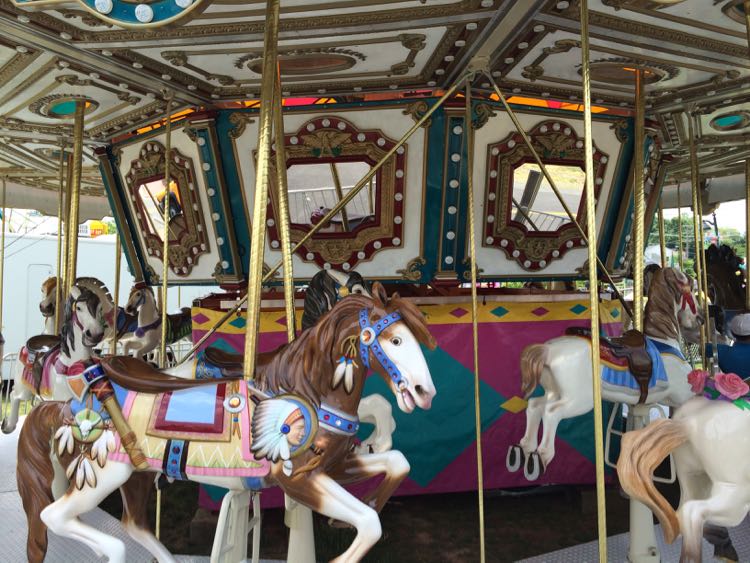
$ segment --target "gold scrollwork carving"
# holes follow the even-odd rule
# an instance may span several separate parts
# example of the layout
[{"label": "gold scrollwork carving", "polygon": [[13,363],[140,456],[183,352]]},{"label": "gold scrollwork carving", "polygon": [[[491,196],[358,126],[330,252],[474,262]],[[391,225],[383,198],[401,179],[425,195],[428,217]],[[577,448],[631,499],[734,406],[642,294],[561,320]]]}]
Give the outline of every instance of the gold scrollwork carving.
[{"label": "gold scrollwork carving", "polygon": [[248,123],[254,123],[251,114],[239,112],[235,112],[229,115],[229,121],[233,126],[233,128],[229,130],[229,138],[236,139],[242,136]]},{"label": "gold scrollwork carving", "polygon": [[421,279],[422,275],[420,268],[426,265],[426,259],[420,256],[412,259],[408,262],[405,268],[396,270],[396,273],[401,275],[401,279],[412,281],[418,281]]}]

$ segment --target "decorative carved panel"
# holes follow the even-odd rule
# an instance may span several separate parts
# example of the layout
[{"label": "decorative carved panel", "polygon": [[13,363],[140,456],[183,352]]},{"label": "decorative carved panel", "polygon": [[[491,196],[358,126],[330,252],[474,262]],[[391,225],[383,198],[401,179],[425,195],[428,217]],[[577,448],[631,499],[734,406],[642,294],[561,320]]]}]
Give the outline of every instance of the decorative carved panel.
[{"label": "decorative carved panel", "polygon": [[188,276],[202,254],[208,253],[208,244],[203,221],[203,214],[192,159],[182,156],[176,148],[170,150],[170,188],[168,193],[164,186],[165,164],[165,147],[157,141],[147,141],[141,148],[138,159],[133,160],[125,178],[128,196],[145,243],[145,253],[162,261],[163,243],[163,213],[165,201],[169,204],[169,264],[173,273],[179,276]]},{"label": "decorative carved panel", "polygon": [[[292,219],[290,230],[292,242],[297,243],[325,213],[375,164],[396,144],[379,130],[359,130],[351,123],[338,117],[318,117],[307,122],[297,132],[285,136],[287,169],[290,174],[290,210]],[[402,146],[376,173],[370,186],[365,186],[358,196],[362,209],[346,207],[347,214],[340,213],[309,240],[298,252],[301,258],[323,267],[334,266],[347,270],[385,248],[402,247],[406,169],[406,146]],[[280,236],[277,229],[278,201],[274,184],[269,200],[267,221],[269,241],[272,248],[279,248]],[[300,189],[299,180],[293,182],[291,172],[297,178],[303,177],[298,173],[303,166],[310,167],[310,190]],[[337,167],[331,174],[330,186],[318,187],[320,179],[312,180],[327,166],[332,168]],[[301,197],[323,208],[300,210],[293,201]],[[272,151],[270,179],[275,184],[275,153]],[[324,191],[329,195],[326,200],[318,199]],[[343,176],[348,171],[348,178]]]},{"label": "decorative carved panel", "polygon": [[[520,134],[516,132],[497,142],[488,146],[488,162],[485,195],[485,213],[483,221],[483,247],[497,247],[527,271],[541,271],[552,261],[560,258],[571,249],[585,245],[576,226],[567,217],[545,178],[540,174],[535,184],[533,174],[538,174],[538,167]],[[584,173],[584,155],[583,140],[578,138],[572,127],[559,120],[549,120],[540,123],[528,132],[534,147],[550,171],[557,186],[566,192],[564,199],[580,225],[585,223]],[[605,174],[608,157],[594,146],[594,161],[596,196],[598,196]],[[536,200],[547,200],[539,204],[554,211],[540,212],[534,209]]]}]

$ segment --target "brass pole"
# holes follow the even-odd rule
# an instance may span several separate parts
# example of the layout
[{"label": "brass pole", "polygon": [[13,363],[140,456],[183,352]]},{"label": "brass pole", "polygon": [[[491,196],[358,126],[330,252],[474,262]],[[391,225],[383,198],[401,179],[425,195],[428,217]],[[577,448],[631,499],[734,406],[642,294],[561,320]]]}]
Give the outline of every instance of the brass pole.
[{"label": "brass pole", "polygon": [[[706,341],[709,342],[711,338],[711,334],[709,331],[709,298],[707,277],[706,260],[703,242],[703,216],[702,197],[698,197],[698,212],[700,220],[701,248],[701,258],[700,267],[697,272],[699,284],[703,297],[702,301],[703,309],[703,314],[705,321],[704,326]],[[713,374],[713,365],[710,365],[711,371]],[[696,168],[698,165],[697,158],[696,160]],[[711,362],[713,358],[712,355]]]},{"label": "brass pole", "polygon": [[67,280],[68,270],[68,256],[70,247],[71,233],[70,209],[72,196],[72,190],[73,156],[71,152],[67,152],[66,163],[67,161],[64,207],[64,233],[62,263],[62,275],[61,280],[64,284],[62,298],[66,299],[68,295],[68,284]]},{"label": "brass pole", "polygon": [[[280,72],[277,65],[274,96],[274,127],[276,151],[275,155],[277,196],[279,204],[278,220],[283,263],[284,283],[284,289],[288,342],[292,342],[295,338],[296,321],[295,316],[295,305],[293,265],[293,258],[291,250],[291,241],[289,225],[290,221],[289,212],[285,141],[284,135],[282,93],[280,77]],[[336,166],[331,163],[334,171]]]},{"label": "brass pole", "polygon": [[467,149],[466,163],[467,167],[468,219],[471,281],[472,313],[472,334],[473,344],[475,423],[477,455],[477,466],[480,546],[480,562],[485,563],[485,530],[483,480],[483,464],[481,430],[479,356],[478,351],[479,342],[478,329],[477,272],[475,222],[473,183],[474,142],[473,133],[471,91],[471,79],[466,84],[464,130]]},{"label": "brass pole", "polygon": [[667,262],[666,258],[667,250],[665,236],[665,230],[663,210],[663,204],[660,197],[658,205],[658,218],[657,216],[658,224],[659,237],[660,249],[660,254],[661,258],[660,263],[661,267],[663,268],[667,267]]},{"label": "brass pole", "polygon": [[[550,186],[572,224],[577,228],[581,237],[587,246],[589,244],[588,237],[565,201],[551,176],[528,135],[504,96],[491,74],[485,70],[485,74],[493,89],[503,105],[508,115],[527,146],[532,156],[550,185]],[[630,307],[625,301],[616,286],[612,278],[600,258],[595,253],[596,263],[616,297],[620,302],[625,312],[633,319],[633,314]]]},{"label": "brass pole", "polygon": [[596,206],[593,155],[593,139],[591,109],[591,92],[589,58],[588,12],[588,0],[581,0],[580,5],[582,73],[584,116],[585,191],[588,240],[587,247],[588,253],[589,294],[591,317],[591,352],[595,450],[599,562],[606,563],[607,557],[607,542],[604,470],[602,397],[601,392],[601,374],[599,350],[599,304],[597,266],[597,255]]},{"label": "brass pole", "polygon": [[[343,197],[343,193],[341,184],[337,169],[335,162],[330,162],[330,166],[335,190],[338,200],[341,200]],[[348,232],[350,231],[347,211],[345,207],[341,211],[342,222],[344,231]]]},{"label": "brass pole", "polygon": [[266,25],[265,29],[261,94],[261,104],[259,118],[259,133],[255,187],[247,293],[248,304],[246,322],[243,374],[246,380],[252,379],[254,375],[260,316],[260,307],[266,227],[266,213],[268,194],[270,153],[273,129],[273,97],[276,82],[280,0],[267,0],[266,9]]},{"label": "brass pole", "polygon": [[164,177],[165,189],[163,203],[163,220],[164,224],[162,233],[163,241],[162,257],[161,312],[161,337],[159,362],[162,369],[166,368],[166,351],[168,331],[168,296],[169,258],[169,223],[170,197],[171,193],[170,182],[170,170],[172,158],[171,153],[171,109],[174,96],[173,91],[165,92],[166,105],[165,142],[165,154]]},{"label": "brass pole", "polygon": [[70,188],[69,215],[69,232],[66,280],[66,289],[65,296],[69,295],[70,290],[76,279],[78,243],[79,213],[80,194],[82,167],[84,122],[85,102],[76,101],[73,137],[72,184]]},{"label": "brass pole", "polygon": [[111,349],[111,355],[117,355],[117,321],[120,287],[121,265],[121,254],[119,231],[116,233],[115,246],[115,276],[113,302],[113,329]]},{"label": "brass pole", "polygon": [[2,233],[0,236],[0,334],[3,329],[3,316],[4,294],[4,277],[5,255],[5,238],[7,221],[6,212],[6,197],[7,185],[6,187],[7,178],[3,176],[2,185]]},{"label": "brass pole", "polygon": [[680,271],[684,272],[683,247],[683,242],[682,223],[681,208],[680,183],[678,181],[677,188],[677,199],[678,221],[678,259],[679,267]]},{"label": "brass pole", "polygon": [[[466,80],[467,75],[465,74],[438,99],[427,111],[377,163],[373,165],[364,177],[316,224],[312,226],[292,248],[292,255],[296,252],[325,224],[338,214],[359,192],[377,172],[417,130],[423,126],[437,109],[443,105]],[[177,365],[185,362],[228,320],[248,301],[247,293],[229,310],[197,341]],[[270,281],[283,264],[283,259],[269,269],[263,277],[261,283]]]},{"label": "brass pole", "polygon": [[746,30],[748,45],[748,53],[750,56],[750,0],[745,0],[743,4],[744,11],[745,15]]},{"label": "brass pole", "polygon": [[644,236],[645,208],[644,201],[644,166],[645,144],[645,102],[643,78],[643,71],[637,67],[635,74],[635,128],[633,174],[633,191],[634,211],[632,240],[633,244],[633,327],[643,333],[643,304]]},{"label": "brass pole", "polygon": [[60,323],[61,317],[60,312],[62,307],[63,275],[63,271],[64,265],[62,260],[63,246],[63,235],[62,231],[63,227],[63,201],[65,170],[64,171],[65,155],[65,143],[61,142],[60,148],[59,165],[58,207],[57,243],[56,260],[56,276],[55,299],[55,318],[54,325],[56,334],[60,333]]},{"label": "brass pole", "polygon": [[750,236],[747,235],[750,233],[750,158],[745,163],[746,201],[746,245],[745,268],[745,306],[746,310],[750,310],[750,272],[748,272],[748,261],[750,258]]},{"label": "brass pole", "polygon": [[[692,114],[688,111],[687,115],[689,140],[691,172],[693,220],[695,255],[695,269],[698,277],[699,297],[701,302],[705,301],[705,295],[702,294],[702,278],[700,273],[702,270],[703,252],[702,233],[702,219],[700,212],[699,175],[697,152],[697,148],[694,136],[694,127]],[[707,369],[706,346],[707,339],[705,329],[705,323],[700,328],[700,351],[703,369]]]}]

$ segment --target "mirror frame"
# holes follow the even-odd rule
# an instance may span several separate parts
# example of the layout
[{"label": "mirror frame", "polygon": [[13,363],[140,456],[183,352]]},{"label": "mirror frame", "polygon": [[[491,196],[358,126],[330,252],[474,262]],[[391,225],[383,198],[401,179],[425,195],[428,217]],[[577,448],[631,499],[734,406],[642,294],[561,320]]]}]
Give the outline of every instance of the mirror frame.
[{"label": "mirror frame", "polygon": [[[484,200],[485,210],[483,221],[483,247],[493,247],[502,250],[508,258],[515,261],[525,270],[534,272],[544,269],[554,260],[561,259],[570,249],[586,247],[575,224],[568,222],[555,231],[534,231],[510,218],[513,178],[516,167],[527,162],[536,163],[519,132],[513,132],[503,139],[487,146],[487,165]],[[573,127],[561,120],[544,120],[527,132],[535,149],[545,164],[584,166],[584,155],[583,140],[578,137]],[[595,195],[597,201],[604,179],[609,158],[594,145]],[[586,221],[584,191],[575,217],[580,225]]]},{"label": "mirror frame", "polygon": [[[209,252],[209,248],[198,189],[192,159],[184,156],[177,149],[173,148],[169,152],[172,159],[169,178],[175,182],[179,190],[185,227],[179,234],[178,240],[170,241],[169,256],[169,266],[175,275],[183,277],[189,276],[194,266],[198,263],[200,256]],[[146,218],[146,210],[139,194],[139,188],[145,183],[164,178],[165,168],[165,147],[158,141],[150,140],[142,145],[137,159],[133,160],[125,177],[126,188],[144,244],[144,250],[148,257],[154,257],[161,261],[163,242],[160,233],[156,233]]]},{"label": "mirror frame", "polygon": [[[406,143],[376,172],[376,186],[375,221],[366,223],[349,232],[316,233],[296,254],[303,260],[316,263],[320,267],[336,266],[346,270],[355,267],[356,263],[369,260],[377,253],[388,248],[397,248],[403,245],[407,149]],[[314,163],[342,162],[359,160],[368,162],[372,166],[397,143],[378,130],[359,130],[351,123],[337,116],[318,116],[306,122],[294,133],[285,135],[287,166]],[[271,187],[267,210],[267,223],[269,244],[274,251],[279,249],[280,234],[277,228],[278,202],[276,183],[275,150],[271,152],[269,179]],[[290,227],[291,242],[296,243],[310,230],[312,226],[293,223]]]}]

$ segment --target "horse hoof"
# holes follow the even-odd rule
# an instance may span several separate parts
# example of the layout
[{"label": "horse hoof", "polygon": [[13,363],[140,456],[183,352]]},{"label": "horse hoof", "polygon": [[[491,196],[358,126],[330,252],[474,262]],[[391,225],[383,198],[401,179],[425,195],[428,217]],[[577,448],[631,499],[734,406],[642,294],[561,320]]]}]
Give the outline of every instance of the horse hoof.
[{"label": "horse hoof", "polygon": [[529,481],[533,481],[537,480],[540,476],[542,471],[541,468],[541,461],[538,452],[533,452],[526,458],[526,462],[524,465],[524,474],[525,478]]},{"label": "horse hoof", "polygon": [[506,467],[510,473],[514,473],[518,471],[521,467],[524,461],[524,453],[519,445],[513,445],[509,447],[506,457]]},{"label": "horse hoof", "polygon": [[7,419],[3,419],[0,428],[4,434],[8,434],[12,433],[15,429],[15,424],[11,425],[10,425],[8,420]]}]

